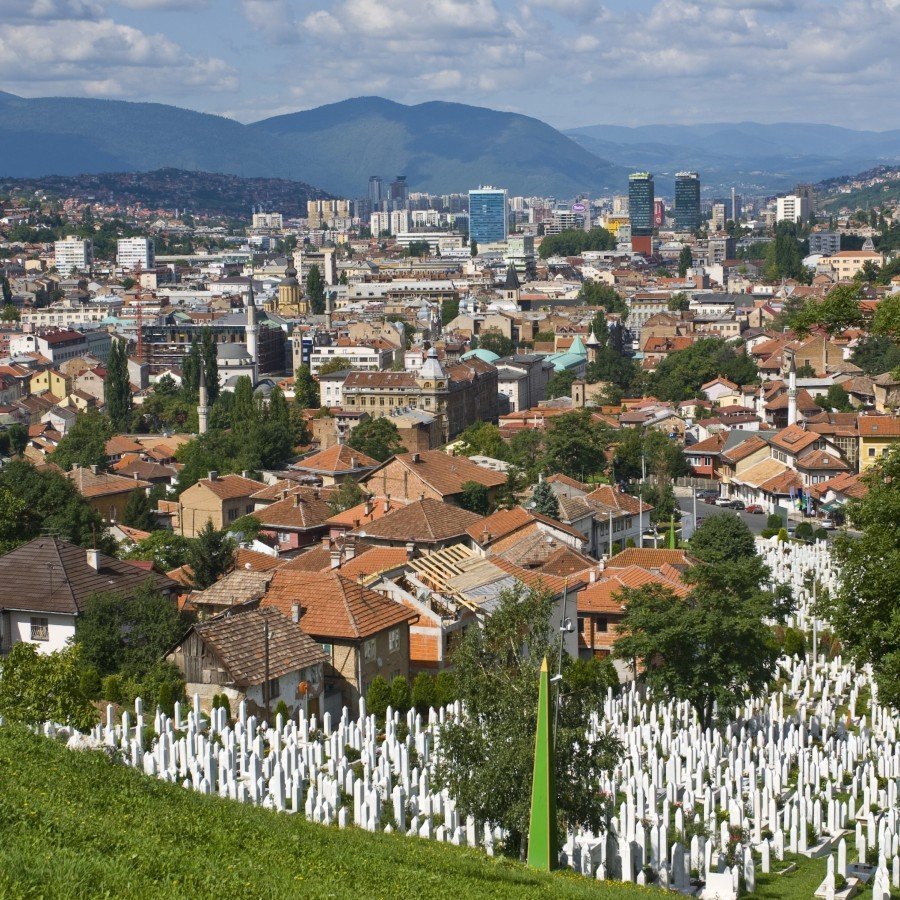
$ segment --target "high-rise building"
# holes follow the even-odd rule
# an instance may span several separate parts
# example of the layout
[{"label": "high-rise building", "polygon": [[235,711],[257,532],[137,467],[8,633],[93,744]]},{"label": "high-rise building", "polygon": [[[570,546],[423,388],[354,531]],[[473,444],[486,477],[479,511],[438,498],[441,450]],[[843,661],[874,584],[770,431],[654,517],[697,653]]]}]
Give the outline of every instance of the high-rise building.
[{"label": "high-rise building", "polygon": [[684,172],[676,173],[675,184],[675,231],[680,232],[694,232],[700,227],[701,221],[700,194],[700,184],[698,172]]},{"label": "high-rise building", "polygon": [[153,239],[144,237],[118,238],[117,245],[117,264],[121,269],[129,271],[142,270],[150,270],[155,268],[155,251]]},{"label": "high-rise building", "polygon": [[91,267],[93,252],[92,240],[86,239],[81,239],[71,235],[55,243],[55,266],[60,274],[66,276],[73,271],[85,271]]},{"label": "high-rise building", "polygon": [[652,254],[652,237],[654,229],[654,204],[655,196],[653,175],[646,172],[640,172],[629,175],[629,210],[632,250],[647,255]]},{"label": "high-rise building", "polygon": [[397,175],[395,179],[390,185],[390,198],[397,208],[406,204],[409,198],[409,193],[406,175]]},{"label": "high-rise building", "polygon": [[487,244],[506,240],[508,231],[507,190],[488,186],[483,186],[469,192],[469,227],[470,239],[479,244]]},{"label": "high-rise building", "polygon": [[776,199],[776,222],[785,221],[789,221],[797,223],[805,223],[809,217],[811,211],[809,198],[804,196],[794,195],[781,196]]},{"label": "high-rise building", "polygon": [[711,209],[711,218],[710,218],[712,230],[716,232],[720,231],[724,231],[728,217],[727,202],[723,199],[718,199],[713,201]]},{"label": "high-rise building", "polygon": [[840,234],[837,232],[823,231],[821,232],[812,232],[809,236],[809,246],[810,254],[820,254],[829,256],[840,252],[841,248]]},{"label": "high-rise building", "polygon": [[382,193],[383,189],[383,179],[377,175],[373,175],[369,177],[368,190],[368,198],[370,205],[370,209],[375,212],[378,209],[383,197]]}]

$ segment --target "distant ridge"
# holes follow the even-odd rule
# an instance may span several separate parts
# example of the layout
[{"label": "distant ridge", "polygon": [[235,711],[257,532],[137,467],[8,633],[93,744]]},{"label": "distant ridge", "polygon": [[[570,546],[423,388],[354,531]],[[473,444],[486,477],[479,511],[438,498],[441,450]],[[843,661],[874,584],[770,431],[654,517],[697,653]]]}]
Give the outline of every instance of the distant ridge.
[{"label": "distant ridge", "polygon": [[464,190],[492,181],[516,194],[571,195],[611,192],[623,186],[628,173],[597,157],[545,123],[529,117],[472,106],[438,102],[407,106],[377,97],[363,97],[245,125],[226,118],[160,104],[74,98],[23,98],[0,92],[0,176],[27,177],[144,171],[168,168],[255,177],[274,177],[305,182],[335,195],[365,196],[369,174],[406,174],[411,189],[445,193]]}]

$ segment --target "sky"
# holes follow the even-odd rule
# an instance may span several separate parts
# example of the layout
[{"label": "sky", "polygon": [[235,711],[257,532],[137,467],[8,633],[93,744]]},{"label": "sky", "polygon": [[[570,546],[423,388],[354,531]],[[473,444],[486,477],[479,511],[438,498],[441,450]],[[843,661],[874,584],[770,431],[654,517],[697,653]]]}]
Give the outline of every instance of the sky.
[{"label": "sky", "polygon": [[73,96],[162,102],[250,121],[363,95],[378,95],[409,104],[433,100],[464,102],[536,116],[559,128],[602,123],[625,125],[735,121],[803,121],[881,130],[900,127],[900,56],[895,51],[900,33],[900,0],[530,0],[134,0],[0,0],[0,89],[22,96]]}]

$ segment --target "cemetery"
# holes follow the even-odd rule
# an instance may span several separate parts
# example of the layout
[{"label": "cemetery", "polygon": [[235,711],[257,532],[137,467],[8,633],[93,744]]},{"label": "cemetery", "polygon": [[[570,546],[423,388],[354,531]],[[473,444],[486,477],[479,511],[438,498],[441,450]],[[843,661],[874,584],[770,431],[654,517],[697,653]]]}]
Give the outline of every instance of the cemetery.
[{"label": "cemetery", "polygon": [[[845,898],[862,895],[878,900],[900,895],[900,717],[880,704],[871,674],[818,646],[827,623],[817,620],[812,609],[814,591],[835,587],[837,576],[827,546],[761,541],[758,545],[776,583],[789,585],[797,602],[794,625],[813,634],[813,650],[803,658],[782,656],[777,680],[768,692],[731,711],[728,727],[702,730],[691,707],[684,702],[650,703],[633,684],[609,695],[590,725],[596,732],[615,735],[624,749],[617,765],[597,785],[613,810],[604,833],[569,832],[561,845],[559,865],[569,876],[553,882],[552,893],[590,896],[654,889],[725,900],[742,896]],[[367,712],[364,702],[340,715],[260,722],[241,706],[233,722],[222,707],[205,714],[196,700],[187,708],[177,703],[171,718],[140,704],[117,720],[110,705],[105,720],[86,735],[46,723],[43,733],[74,750],[97,749],[145,777],[229,801],[228,811],[259,807],[322,826],[334,837],[404,835],[419,839],[403,847],[442,845],[469,850],[462,859],[497,857],[504,832],[459,813],[453,797],[433,789],[433,774],[441,753],[441,728],[447,718],[465,715],[459,704],[422,716],[412,710],[404,716],[389,711],[383,724]],[[524,877],[538,874],[506,862]],[[508,893],[525,897],[525,882]]]}]

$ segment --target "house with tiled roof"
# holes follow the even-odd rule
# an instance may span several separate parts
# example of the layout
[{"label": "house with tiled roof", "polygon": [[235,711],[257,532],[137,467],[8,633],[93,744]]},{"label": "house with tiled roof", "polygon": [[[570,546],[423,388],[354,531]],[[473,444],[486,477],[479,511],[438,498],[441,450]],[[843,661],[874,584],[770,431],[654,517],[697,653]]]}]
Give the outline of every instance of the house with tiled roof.
[{"label": "house with tiled roof", "polygon": [[685,447],[683,453],[693,475],[702,478],[712,479],[717,477],[718,460],[727,440],[727,433],[723,431],[714,434],[707,439]]},{"label": "house with tiled roof", "polygon": [[858,420],[859,442],[859,466],[860,472],[864,472],[873,465],[894,446],[900,443],[900,418],[893,416],[860,416]]},{"label": "house with tiled roof", "polygon": [[77,466],[65,475],[92,508],[96,510],[103,520],[109,523],[121,521],[131,495],[136,491],[146,491],[151,487],[150,483],[134,477],[130,478],[117,474],[102,471],[96,466],[86,468]]},{"label": "house with tiled roof", "polygon": [[308,456],[291,465],[291,469],[320,479],[322,485],[329,486],[340,484],[345,481],[357,481],[378,467],[380,462],[344,444],[338,444]]},{"label": "house with tiled roof", "polygon": [[76,619],[84,610],[89,596],[100,592],[114,592],[128,597],[148,582],[156,590],[176,601],[179,586],[168,578],[128,561],[119,560],[93,549],[84,549],[55,537],[35,538],[0,557],[0,653],[5,654],[18,642],[33,643],[42,654],[63,649],[74,636]]},{"label": "house with tiled roof", "polygon": [[540,533],[562,542],[567,546],[580,552],[584,546],[584,540],[581,533],[559,521],[516,505],[510,509],[500,509],[469,526],[467,532],[474,548],[484,551],[495,548],[499,541],[514,541],[527,534]]},{"label": "house with tiled roof", "polygon": [[454,503],[459,499],[467,482],[475,482],[485,487],[491,500],[506,482],[506,475],[479,466],[463,456],[451,456],[439,450],[400,454],[392,457],[362,479],[362,483],[368,491],[379,497],[388,497],[403,501],[414,501],[422,497]]},{"label": "house with tiled roof", "polygon": [[286,492],[286,497],[255,509],[251,514],[262,524],[262,532],[276,539],[279,553],[289,553],[317,542],[328,529],[327,521],[333,513],[327,499],[318,488],[295,487]]},{"label": "house with tiled roof", "polygon": [[428,497],[399,507],[385,515],[352,530],[349,534],[382,546],[423,547],[434,549],[454,543],[467,541],[469,528],[482,519],[479,514]]},{"label": "house with tiled roof", "polygon": [[303,630],[321,645],[326,657],[324,680],[323,710],[338,714],[343,706],[354,707],[378,674],[390,681],[398,675],[409,676],[409,626],[418,616],[405,606],[355,581],[333,572],[313,573],[283,569],[276,572],[261,603],[262,608],[274,607],[300,624]]},{"label": "house with tiled roof", "polygon": [[284,702],[291,716],[302,710],[307,715],[321,715],[326,655],[321,646],[306,633],[301,626],[276,608],[255,608],[245,604],[230,609],[193,626],[166,658],[178,668],[184,678],[186,690],[190,695],[198,694],[203,706],[211,706],[215,694],[226,694],[233,706],[245,701],[250,713],[271,722],[275,707],[280,700]]},{"label": "house with tiled roof", "polygon": [[251,497],[266,485],[262,482],[237,474],[221,475],[212,470],[207,478],[201,479],[180,494],[176,525],[173,521],[173,526],[181,535],[194,538],[210,521],[215,529],[222,530],[242,516],[254,512],[255,505]]}]

